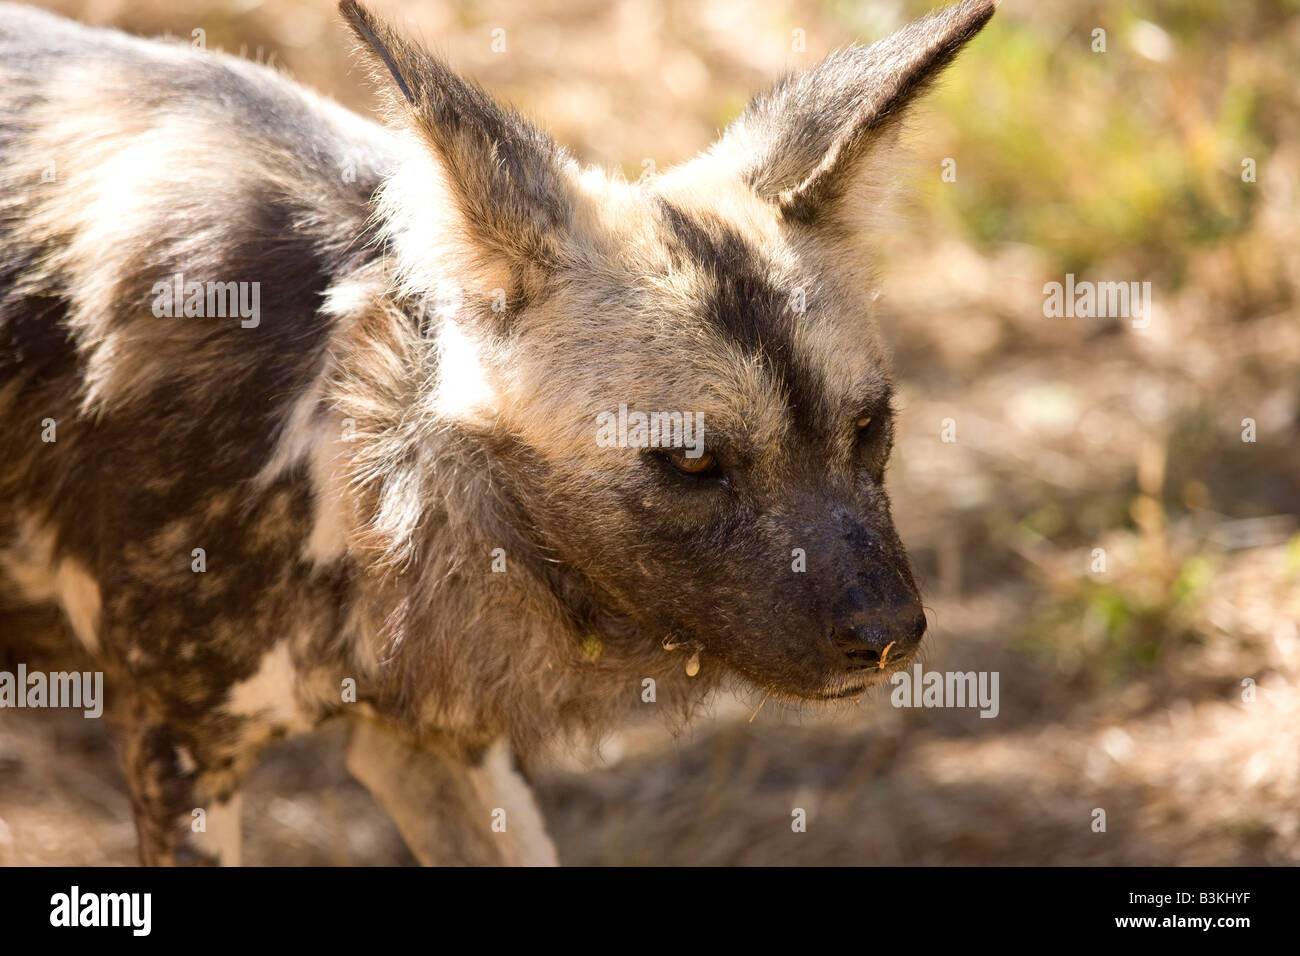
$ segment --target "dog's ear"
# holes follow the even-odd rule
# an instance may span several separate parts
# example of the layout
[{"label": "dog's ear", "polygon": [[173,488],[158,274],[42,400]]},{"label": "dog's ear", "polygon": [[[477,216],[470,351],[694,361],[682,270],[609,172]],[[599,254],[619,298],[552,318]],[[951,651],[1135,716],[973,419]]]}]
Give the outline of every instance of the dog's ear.
[{"label": "dog's ear", "polygon": [[[544,266],[561,253],[563,235],[573,210],[572,182],[565,169],[572,162],[558,145],[515,112],[495,102],[484,90],[454,74],[443,62],[416,43],[404,38],[354,0],[343,0],[338,7],[368,55],[377,80],[389,89],[393,104],[436,155],[473,240],[510,261]],[[389,88],[387,73],[397,89]]]},{"label": "dog's ear", "polygon": [[755,99],[725,134],[718,149],[736,158],[742,176],[760,196],[778,206],[786,220],[802,223],[818,222],[835,215],[837,203],[861,181],[871,181],[871,154],[896,131],[899,119],[994,13],[998,0],[968,0],[914,22],[895,34],[866,47],[857,46],[835,53],[817,67],[786,79],[765,95]]}]

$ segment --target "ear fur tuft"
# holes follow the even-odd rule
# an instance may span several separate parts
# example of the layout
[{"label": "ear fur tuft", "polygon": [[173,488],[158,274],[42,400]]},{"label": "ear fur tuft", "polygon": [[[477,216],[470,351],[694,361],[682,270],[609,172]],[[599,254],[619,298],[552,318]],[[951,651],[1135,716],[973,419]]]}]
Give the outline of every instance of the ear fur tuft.
[{"label": "ear fur tuft", "polygon": [[850,189],[866,154],[895,128],[908,106],[926,91],[942,71],[993,16],[997,0],[966,0],[913,22],[896,33],[869,46],[856,46],[834,53],[821,64],[780,83],[766,95],[756,98],[725,134],[720,147],[747,158],[742,175],[760,196],[778,205],[787,220],[809,224],[832,212],[840,197]]}]

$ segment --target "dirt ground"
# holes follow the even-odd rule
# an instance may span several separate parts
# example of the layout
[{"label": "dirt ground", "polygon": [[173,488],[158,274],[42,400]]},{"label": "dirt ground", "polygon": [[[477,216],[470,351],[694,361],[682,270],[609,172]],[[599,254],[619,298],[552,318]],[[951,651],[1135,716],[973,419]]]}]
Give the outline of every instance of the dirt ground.
[{"label": "dirt ground", "polygon": [[[1294,78],[1300,35],[1294,4],[1262,4],[1248,17],[1211,3],[1007,3],[953,78],[915,121],[906,176],[917,197],[882,242],[881,323],[897,359],[903,406],[889,481],[901,535],[914,556],[930,616],[926,669],[999,673],[1000,712],[987,720],[971,709],[895,709],[885,691],[833,709],[796,709],[726,696],[681,736],[651,723],[620,732],[540,775],[539,795],[564,864],[1300,864],[1300,279],[1300,150]],[[850,40],[878,37],[926,3],[540,2],[521,4],[374,3],[418,26],[455,64],[541,119],[582,158],[639,174],[648,158],[660,169],[701,149],[762,82]],[[136,850],[128,803],[101,725],[64,712],[0,711],[0,864],[133,864]],[[390,822],[342,767],[341,726],[269,750],[244,796],[245,860],[254,864],[413,864]],[[91,21],[186,37],[202,26],[208,43],[267,60],[362,110],[369,104],[325,2],[49,3]],[[1150,324],[1043,316],[1043,284],[1072,272],[1102,280],[1151,280],[1156,307]],[[1088,50],[1094,23],[1110,28],[1110,61]],[[1258,158],[1258,181],[1240,181],[1241,157]],[[957,183],[940,181],[942,158],[957,158]],[[491,30],[505,29],[507,53],[492,53]],[[807,811],[806,833],[791,830],[794,809]],[[806,52],[791,49],[792,31],[805,30]],[[1244,419],[1255,422],[1255,441],[1242,441]]]}]

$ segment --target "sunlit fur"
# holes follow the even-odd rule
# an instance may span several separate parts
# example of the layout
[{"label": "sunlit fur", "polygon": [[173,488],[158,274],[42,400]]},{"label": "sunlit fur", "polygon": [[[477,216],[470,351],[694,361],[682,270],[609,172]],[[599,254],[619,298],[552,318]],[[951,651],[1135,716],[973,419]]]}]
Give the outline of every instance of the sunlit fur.
[{"label": "sunlit fur", "polygon": [[[269,70],[227,56],[90,29],[26,8],[0,5],[0,493],[0,620],[7,642],[31,605],[56,603],[104,671],[146,862],[180,861],[191,807],[227,804],[266,741],[343,713],[402,740],[354,757],[371,787],[427,758],[492,802],[491,779],[518,786],[495,746],[503,738],[525,765],[546,745],[648,709],[644,691],[654,680],[654,711],[678,721],[721,682],[809,700],[852,693],[888,671],[850,667],[826,638],[828,623],[866,600],[883,628],[912,629],[919,600],[882,483],[891,440],[890,371],[872,319],[870,232],[888,191],[891,148],[903,110],[993,14],[989,0],[968,0],[871,47],[852,47],[755,101],[709,152],[645,184],[582,167],[549,138],[351,1],[341,7],[390,102],[387,126],[358,118]],[[727,482],[689,486],[637,448],[602,448],[595,441],[596,414],[619,406],[701,413]],[[261,322],[155,315],[153,286],[178,274],[193,280],[260,283]],[[465,829],[488,825],[480,804],[429,807]],[[549,858],[536,832],[497,862]],[[807,572],[792,572],[793,550],[806,551]],[[866,414],[876,424],[865,438],[853,425]],[[408,840],[435,839],[411,821]],[[421,816],[386,803],[400,822]]]}]

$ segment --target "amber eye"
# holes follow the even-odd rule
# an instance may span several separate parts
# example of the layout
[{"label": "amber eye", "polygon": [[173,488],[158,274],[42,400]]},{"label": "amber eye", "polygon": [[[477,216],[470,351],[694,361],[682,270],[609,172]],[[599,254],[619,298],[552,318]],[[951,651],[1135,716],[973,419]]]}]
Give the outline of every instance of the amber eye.
[{"label": "amber eye", "polygon": [[872,416],[867,415],[859,418],[856,422],[856,428],[860,431],[868,427],[871,423],[873,419]]},{"label": "amber eye", "polygon": [[695,457],[689,457],[684,451],[678,450],[666,452],[665,457],[673,467],[684,474],[695,475],[702,475],[711,471],[715,465],[715,460],[713,454],[705,452]]}]

